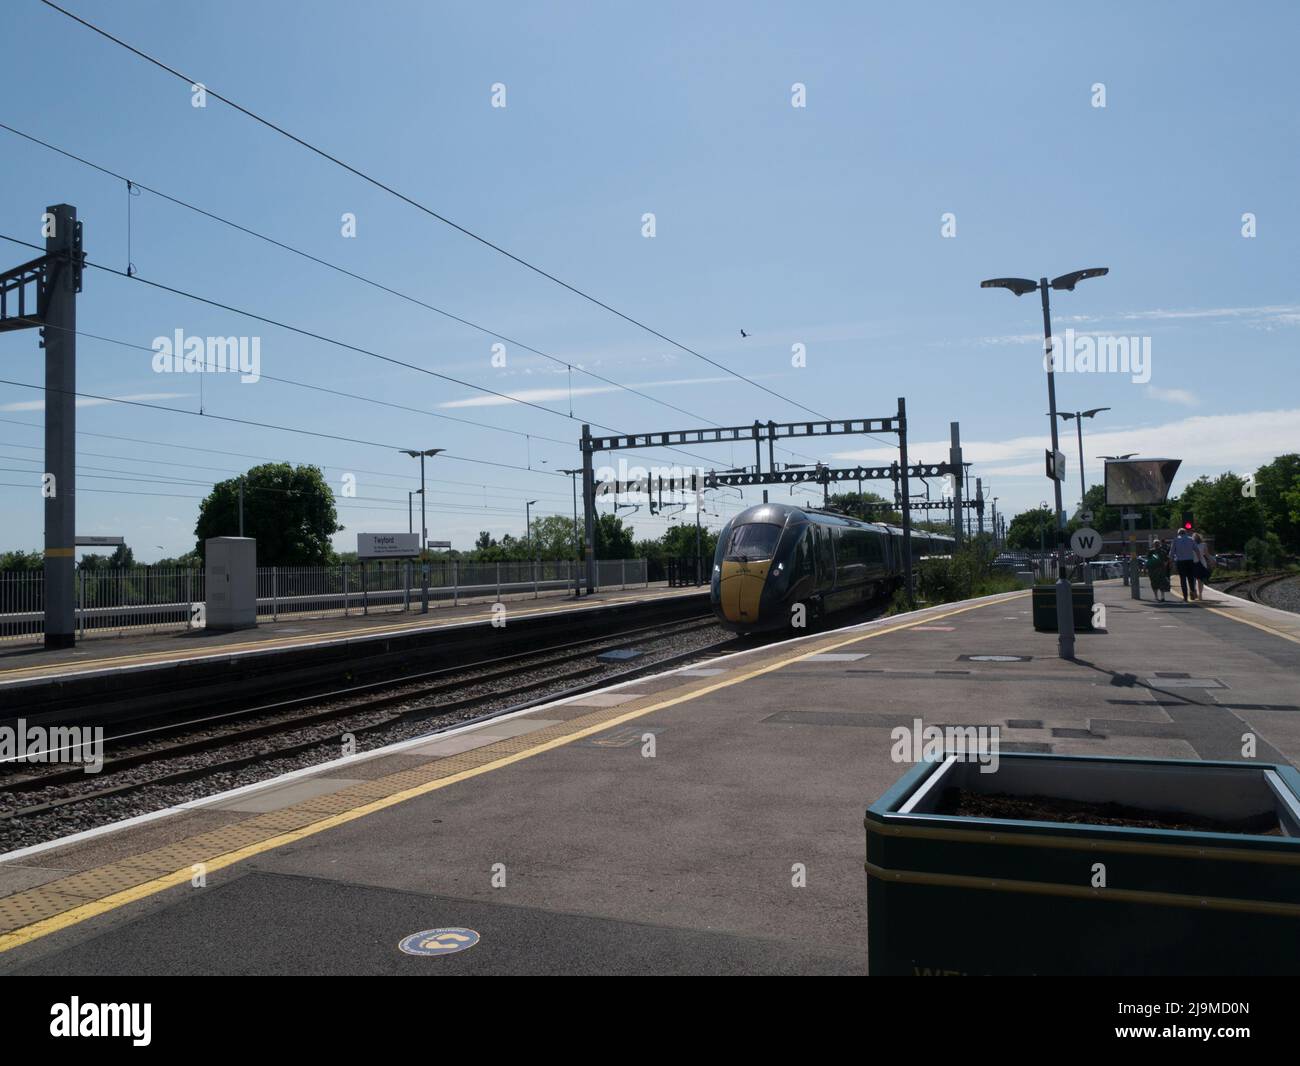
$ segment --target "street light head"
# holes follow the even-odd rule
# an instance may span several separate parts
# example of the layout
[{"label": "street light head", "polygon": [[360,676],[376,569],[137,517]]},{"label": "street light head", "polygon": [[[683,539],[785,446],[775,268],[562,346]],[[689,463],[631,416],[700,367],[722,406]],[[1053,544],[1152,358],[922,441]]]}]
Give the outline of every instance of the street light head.
[{"label": "street light head", "polygon": [[1101,407],[1081,412],[1083,417],[1094,418],[1098,413],[1112,409],[1108,407]]},{"label": "street light head", "polygon": [[1108,268],[1089,268],[1062,275],[1052,280],[1050,284],[1051,289],[1072,291],[1078,282],[1091,278],[1105,276],[1108,272]]},{"label": "street light head", "polygon": [[981,281],[980,288],[1003,288],[1008,289],[1018,296],[1038,290],[1038,283],[1028,279],[1018,278],[996,278]]},{"label": "street light head", "polygon": [[[1074,420],[1075,414],[1071,412],[1056,412],[1056,415],[1066,421]],[[1048,415],[1050,418],[1050,413]]]}]

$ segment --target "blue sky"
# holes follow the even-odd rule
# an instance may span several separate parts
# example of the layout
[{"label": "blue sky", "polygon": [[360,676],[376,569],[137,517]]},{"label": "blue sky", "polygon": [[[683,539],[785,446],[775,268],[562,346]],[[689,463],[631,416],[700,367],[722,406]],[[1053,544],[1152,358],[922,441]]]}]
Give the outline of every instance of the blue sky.
[{"label": "blue sky", "polygon": [[[1038,299],[978,289],[981,278],[1109,266],[1111,274],[1054,297],[1056,331],[1149,338],[1152,376],[1084,372],[1057,376],[1062,408],[1112,407],[1086,428],[1090,483],[1101,477],[1094,455],[1127,451],[1184,458],[1181,478],[1247,468],[1300,445],[1299,295],[1300,79],[1292,52],[1300,17],[1289,4],[1111,4],[1011,10],[964,4],[534,4],[161,2],[66,0],[72,10],[467,227],[775,392],[781,400],[631,326],[212,100],[195,109],[187,86],[33,0],[10,0],[0,51],[1,121],[127,176],[554,355],[558,364],[507,344],[505,368],[492,366],[492,338],[144,193],[132,201],[131,257],[138,274],[554,409],[551,414],[194,303],[100,271],[87,272],[78,328],[140,347],[79,340],[79,390],[198,411],[200,375],[155,373],[148,348],[156,336],[259,336],[262,373],[420,409],[417,413],[232,374],[203,376],[205,411],[361,439],[353,444],[104,402],[79,409],[78,532],[125,535],[142,560],[190,549],[198,500],[216,480],[264,458],[317,463],[336,486],[353,472],[359,499],[341,501],[341,550],[361,531],[404,530],[406,491],[418,486],[418,466],[392,447],[446,447],[430,466],[430,535],[467,548],[479,529],[521,534],[525,499],[543,513],[570,514],[570,483],[550,470],[577,465],[581,420],[629,432],[803,418],[886,416],[907,396],[914,459],[945,459],[949,421],[959,421],[973,469],[1012,514],[1050,496],[1040,459],[1048,438]],[[46,204],[76,204],[90,260],[123,270],[128,258],[125,184],[0,130],[0,233],[37,243]],[[41,545],[39,392],[0,384],[0,549]],[[39,385],[43,370],[34,332],[0,333],[0,378]],[[890,457],[882,442],[841,438],[793,450],[840,465]],[[690,449],[723,467],[751,460],[748,448]],[[561,363],[587,368],[692,414],[572,373]],[[732,491],[711,502],[713,526],[744,504]],[[657,535],[668,521],[632,514],[638,535]],[[0,241],[6,266],[36,253]],[[645,465],[699,462],[660,450]],[[357,237],[340,236],[343,213],[356,214]],[[806,85],[806,108],[791,107],[792,84]],[[791,345],[806,345],[807,366],[791,366]],[[506,108],[491,107],[493,84],[506,85]],[[655,214],[656,236],[642,237],[644,213]],[[944,213],[955,215],[956,236],[941,236]]]}]

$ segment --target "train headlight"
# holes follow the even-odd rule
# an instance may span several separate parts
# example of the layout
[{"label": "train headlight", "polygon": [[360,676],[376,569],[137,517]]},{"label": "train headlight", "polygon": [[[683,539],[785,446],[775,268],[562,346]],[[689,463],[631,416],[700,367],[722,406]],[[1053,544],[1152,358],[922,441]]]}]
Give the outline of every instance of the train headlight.
[{"label": "train headlight", "polygon": [[774,576],[779,576],[783,572],[784,566],[784,562],[778,562],[774,568],[772,572]]}]

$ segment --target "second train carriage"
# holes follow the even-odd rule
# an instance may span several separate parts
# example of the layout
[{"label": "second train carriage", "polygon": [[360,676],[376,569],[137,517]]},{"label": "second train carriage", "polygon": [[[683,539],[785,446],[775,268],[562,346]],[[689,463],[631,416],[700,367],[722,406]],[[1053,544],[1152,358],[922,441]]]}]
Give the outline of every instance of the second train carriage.
[{"label": "second train carriage", "polygon": [[[736,514],[720,532],[712,573],[711,603],[725,628],[744,633],[790,626],[796,604],[801,604],[814,617],[856,607],[891,591],[903,582],[906,572],[902,528],[864,522],[837,514],[781,504],[761,504]],[[952,552],[952,537],[912,531],[912,565],[924,557]]]}]

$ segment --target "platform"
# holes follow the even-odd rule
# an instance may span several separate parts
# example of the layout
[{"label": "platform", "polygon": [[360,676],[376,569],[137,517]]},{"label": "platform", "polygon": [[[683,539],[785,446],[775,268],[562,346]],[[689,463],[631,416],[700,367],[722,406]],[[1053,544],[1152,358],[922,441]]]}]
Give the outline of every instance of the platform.
[{"label": "platform", "polygon": [[[388,611],[332,618],[287,618],[259,624],[257,628],[223,633],[202,629],[86,640],[69,649],[47,651],[31,645],[0,645],[0,695],[6,686],[185,664],[206,660],[230,660],[307,648],[351,645],[492,622],[494,603],[480,601],[459,606],[431,605],[428,613]],[[536,619],[620,605],[627,606],[707,593],[707,589],[652,586],[646,588],[602,591],[575,600],[572,594],[543,595],[537,599],[514,597],[504,602],[508,620]]]},{"label": "platform", "polygon": [[[1057,659],[1054,635],[1031,630],[1029,592],[1011,593],[801,638],[424,740],[413,741],[62,844],[15,853],[0,863],[0,972],[14,974],[865,973],[867,963],[862,811],[907,769],[892,757],[891,728],[915,723],[999,726],[1002,750],[1240,759],[1243,733],[1256,736],[1259,761],[1300,763],[1300,618],[1212,592],[1203,604],[1133,602],[1124,586],[1098,583],[1109,631],[1078,636],[1078,661]],[[470,949],[437,957],[405,955],[397,945],[412,933],[443,928],[472,929],[481,939]]]}]

